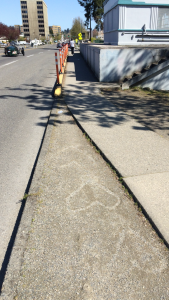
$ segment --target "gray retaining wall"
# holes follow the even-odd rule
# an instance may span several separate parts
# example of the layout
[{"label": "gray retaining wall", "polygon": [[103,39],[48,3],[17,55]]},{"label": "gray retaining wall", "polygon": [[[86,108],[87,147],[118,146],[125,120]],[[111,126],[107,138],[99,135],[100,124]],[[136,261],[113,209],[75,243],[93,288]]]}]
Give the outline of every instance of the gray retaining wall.
[{"label": "gray retaining wall", "polygon": [[169,55],[169,50],[165,48],[130,48],[101,45],[83,44],[83,42],[80,46],[80,51],[85,60],[94,73],[97,78],[100,82],[118,82],[122,81],[125,77],[130,76],[135,72],[140,71],[154,62],[159,61],[160,58]]}]

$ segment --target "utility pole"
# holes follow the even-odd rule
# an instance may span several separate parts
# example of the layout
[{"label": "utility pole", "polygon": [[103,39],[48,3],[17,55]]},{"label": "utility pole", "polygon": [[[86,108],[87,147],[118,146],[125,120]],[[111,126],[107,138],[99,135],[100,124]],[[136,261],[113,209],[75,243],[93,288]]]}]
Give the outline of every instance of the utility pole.
[{"label": "utility pole", "polygon": [[90,14],[90,28],[87,27],[87,29],[90,29],[90,42],[91,40],[91,16],[92,18],[91,7],[92,5],[91,0],[87,0],[90,1],[86,3],[89,4]]},{"label": "utility pole", "polygon": [[91,40],[91,10],[90,12],[90,42]]}]

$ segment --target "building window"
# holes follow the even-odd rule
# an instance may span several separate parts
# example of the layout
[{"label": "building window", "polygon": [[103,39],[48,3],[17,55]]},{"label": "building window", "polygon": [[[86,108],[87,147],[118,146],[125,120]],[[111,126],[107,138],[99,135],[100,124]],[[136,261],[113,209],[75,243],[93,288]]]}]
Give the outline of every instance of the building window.
[{"label": "building window", "polygon": [[27,9],[27,6],[24,5],[20,7],[23,9]]},{"label": "building window", "polygon": [[37,4],[42,4],[42,2],[41,1],[37,1]]},{"label": "building window", "polygon": [[163,8],[159,7],[158,10],[158,17],[157,30],[169,30],[169,8]]},{"label": "building window", "polygon": [[43,11],[37,11],[38,14],[43,14]]},{"label": "building window", "polygon": [[44,25],[40,25],[38,26],[44,28]]},{"label": "building window", "polygon": [[42,16],[40,15],[38,15],[38,18],[43,18],[43,14]]},{"label": "building window", "polygon": [[37,6],[37,9],[43,9],[43,6]]},{"label": "building window", "polygon": [[28,20],[23,20],[23,23],[28,23]]},{"label": "building window", "polygon": [[27,4],[27,1],[21,1],[21,4]]},{"label": "building window", "polygon": [[28,18],[28,15],[23,15],[22,18]]},{"label": "building window", "polygon": [[23,13],[21,14],[27,14],[28,13],[27,10],[25,10],[21,12]]},{"label": "building window", "polygon": [[42,32],[44,32],[44,29],[39,29],[40,34]]},{"label": "building window", "polygon": [[38,20],[38,23],[44,23],[44,21],[42,20]]},{"label": "building window", "polygon": [[29,29],[25,29],[24,27],[24,32],[29,32]]},{"label": "building window", "polygon": [[28,24],[24,24],[23,27],[26,28],[24,27],[29,27],[29,25]]}]

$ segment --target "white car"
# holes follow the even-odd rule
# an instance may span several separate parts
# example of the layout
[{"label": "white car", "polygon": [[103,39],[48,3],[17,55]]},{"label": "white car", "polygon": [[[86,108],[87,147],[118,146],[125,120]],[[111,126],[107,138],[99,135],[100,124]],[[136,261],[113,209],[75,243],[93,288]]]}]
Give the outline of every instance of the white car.
[{"label": "white car", "polygon": [[26,41],[18,41],[18,44],[21,45],[26,45]]},{"label": "white car", "polygon": [[0,42],[0,47],[6,47],[8,45],[5,43]]}]

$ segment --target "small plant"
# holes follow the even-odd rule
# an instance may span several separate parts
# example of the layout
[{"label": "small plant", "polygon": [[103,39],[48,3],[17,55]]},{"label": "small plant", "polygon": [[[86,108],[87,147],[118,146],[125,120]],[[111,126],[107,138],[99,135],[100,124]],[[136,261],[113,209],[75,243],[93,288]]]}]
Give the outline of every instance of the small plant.
[{"label": "small plant", "polygon": [[119,179],[120,182],[123,182],[123,178],[121,176]]},{"label": "small plant", "polygon": [[23,199],[24,200],[26,200],[30,195],[25,193]]}]

